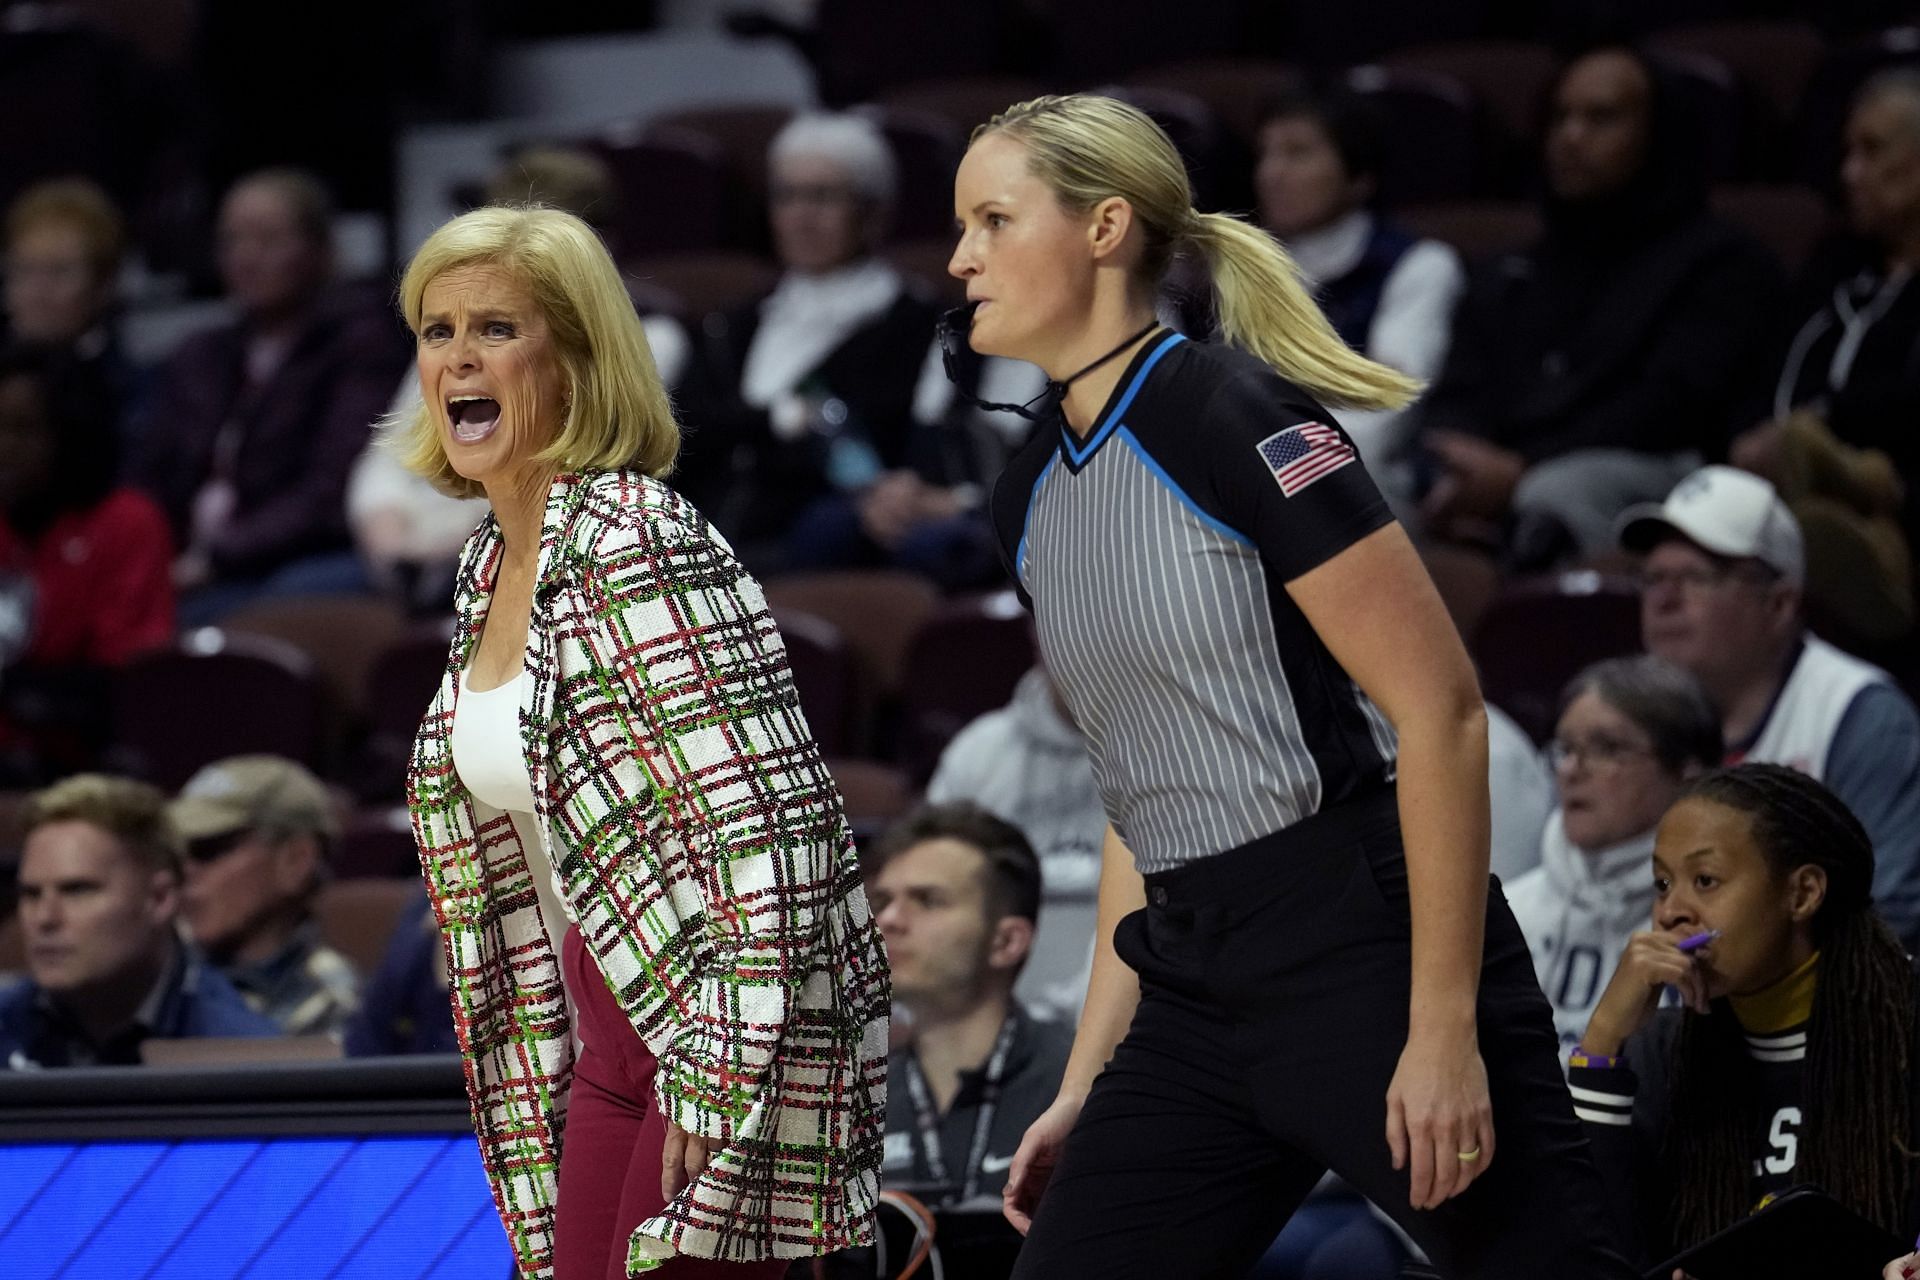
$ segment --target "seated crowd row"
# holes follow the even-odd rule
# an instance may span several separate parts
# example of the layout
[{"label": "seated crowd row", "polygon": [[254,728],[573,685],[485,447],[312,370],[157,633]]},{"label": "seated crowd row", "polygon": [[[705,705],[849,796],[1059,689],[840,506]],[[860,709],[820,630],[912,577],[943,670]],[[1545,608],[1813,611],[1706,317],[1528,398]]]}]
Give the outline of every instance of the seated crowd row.
[{"label": "seated crowd row", "polygon": [[[1767,763],[1715,769],[1720,732],[1699,684],[1658,658],[1604,661],[1571,683],[1552,752],[1562,789],[1537,868],[1509,890],[1562,1028],[1575,1111],[1585,1123],[1617,1227],[1643,1262],[1720,1230],[1791,1185],[1814,1183],[1890,1231],[1908,1232],[1920,1214],[1907,1157],[1918,1119],[1908,1066],[1920,1021],[1912,959],[1874,908],[1875,854],[1863,826],[1825,787],[1799,771]],[[442,949],[424,898],[397,928],[382,965],[362,989],[308,914],[333,822],[325,788],[292,763],[255,756],[204,769],[171,801],[146,783],[82,774],[39,793],[29,807],[20,892],[29,975],[0,994],[0,1059],[12,1070],[134,1063],[155,1039],[329,1034],[355,1053],[453,1050]],[[997,1197],[1025,1128],[1054,1100],[1073,1039],[1068,1022],[1015,994],[1043,916],[1042,860],[1020,829],[970,802],[925,805],[880,838],[865,856],[869,896],[889,951],[896,1002],[883,1182],[954,1210]],[[1406,1256],[1403,1245],[1364,1203],[1337,1185],[1322,1188],[1276,1242],[1255,1275],[1380,1274]]]},{"label": "seated crowd row", "polygon": [[[1702,462],[1726,459],[1775,483],[1805,529],[1807,611],[1823,635],[1885,663],[1901,662],[1913,617],[1911,431],[1920,307],[1905,294],[1920,223],[1920,73],[1891,70],[1866,84],[1849,119],[1843,180],[1852,230],[1791,286],[1764,250],[1709,212],[1696,158],[1662,122],[1675,90],[1655,64],[1629,48],[1601,48],[1567,62],[1554,86],[1538,242],[1469,270],[1450,247],[1411,236],[1375,205],[1382,139],[1364,101],[1335,90],[1270,103],[1258,166],[1259,220],[1289,246],[1345,338],[1369,354],[1432,383],[1413,409],[1342,417],[1411,530],[1427,545],[1474,548],[1511,573],[1608,558],[1619,512],[1662,495]],[[192,337],[155,369],[132,366],[118,337],[114,284],[124,236],[115,210],[83,183],[51,183],[22,196],[5,222],[7,340],[0,361],[0,521],[0,637],[12,782],[31,784],[87,763],[42,760],[22,719],[53,688],[263,597],[384,590],[431,614],[446,611],[453,560],[480,507],[431,492],[381,448],[375,423],[416,396],[404,333],[383,296],[332,279],[327,193],[309,176],[277,169],[242,179],[221,206],[220,261],[235,319]],[[688,433],[675,484],[708,513],[756,573],[894,565],[963,591],[1003,580],[980,514],[985,490],[1027,426],[1015,415],[972,408],[942,374],[934,292],[877,253],[896,174],[884,137],[863,117],[808,115],[789,123],[770,148],[770,219],[782,273],[771,292],[712,315],[684,315],[642,280],[633,291]],[[490,199],[539,200],[603,217],[614,194],[604,167],[588,154],[547,149],[517,156],[490,187]],[[995,403],[1020,403],[1042,389],[1036,369],[960,352],[959,387]],[[1196,333],[1211,325],[1202,290],[1167,297],[1165,320]]]}]

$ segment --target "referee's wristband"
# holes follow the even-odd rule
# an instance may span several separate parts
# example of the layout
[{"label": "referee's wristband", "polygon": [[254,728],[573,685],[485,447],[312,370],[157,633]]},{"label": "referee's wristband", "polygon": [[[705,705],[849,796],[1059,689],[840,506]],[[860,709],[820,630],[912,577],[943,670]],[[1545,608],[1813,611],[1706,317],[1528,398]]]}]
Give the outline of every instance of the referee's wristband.
[{"label": "referee's wristband", "polygon": [[1581,1047],[1575,1049],[1568,1062],[1571,1067],[1606,1069],[1615,1069],[1625,1065],[1626,1060],[1624,1055],[1604,1055],[1591,1053]]}]

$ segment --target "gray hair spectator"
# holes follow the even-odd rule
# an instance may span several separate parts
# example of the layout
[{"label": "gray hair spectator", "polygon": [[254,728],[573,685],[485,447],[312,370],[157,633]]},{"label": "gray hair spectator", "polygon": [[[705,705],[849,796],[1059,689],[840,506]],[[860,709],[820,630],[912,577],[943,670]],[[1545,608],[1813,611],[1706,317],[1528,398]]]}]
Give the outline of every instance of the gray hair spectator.
[{"label": "gray hair spectator", "polygon": [[1608,659],[1584,669],[1565,688],[1549,755],[1560,786],[1560,800],[1542,836],[1540,866],[1505,886],[1508,900],[1527,939],[1559,1033],[1563,1064],[1575,1048],[1629,938],[1646,927],[1653,907],[1652,848],[1657,825],[1691,780],[1719,765],[1723,751],[1719,715],[1697,680],[1684,669],[1655,656]]},{"label": "gray hair spectator", "polygon": [[1708,466],[1682,480],[1662,503],[1636,507],[1623,516],[1619,540],[1626,551],[1642,556],[1642,637],[1648,650],[1692,672],[1719,708],[1728,761],[1785,764],[1824,782],[1860,820],[1875,843],[1874,898],[1882,917],[1910,947],[1920,940],[1920,712],[1886,673],[1806,631],[1801,610],[1805,563],[1801,526],[1767,481],[1729,466]]},{"label": "gray hair spectator", "polygon": [[883,133],[870,119],[850,113],[806,113],[793,118],[776,134],[769,147],[770,176],[776,183],[794,179],[810,161],[823,161],[835,167],[835,181],[843,183],[868,204],[869,212],[882,212],[891,207],[897,188],[897,163]]},{"label": "gray hair spectator", "polygon": [[277,1027],[249,1009],[218,971],[210,968],[178,934],[181,842],[168,817],[165,795],[145,783],[102,775],[82,773],[31,796],[23,816],[24,843],[19,873],[19,916],[27,952],[29,978],[0,993],[0,1068],[136,1065],[149,1038],[275,1035]]},{"label": "gray hair spectator", "polygon": [[916,421],[916,400],[938,314],[931,298],[876,253],[886,230],[896,170],[885,136],[871,120],[853,113],[801,115],[782,128],[769,149],[769,217],[774,249],[785,273],[770,294],[704,321],[701,346],[679,397],[688,430],[676,484],[724,530],[750,568],[764,575],[789,570],[891,566],[911,568],[947,580],[949,561],[993,567],[978,511],[981,477],[954,465],[934,433]]}]

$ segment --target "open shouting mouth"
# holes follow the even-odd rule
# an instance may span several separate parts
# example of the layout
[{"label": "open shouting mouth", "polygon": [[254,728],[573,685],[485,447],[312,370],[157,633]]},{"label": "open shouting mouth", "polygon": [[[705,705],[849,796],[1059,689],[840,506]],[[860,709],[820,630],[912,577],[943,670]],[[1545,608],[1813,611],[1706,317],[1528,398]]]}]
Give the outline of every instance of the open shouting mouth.
[{"label": "open shouting mouth", "polygon": [[501,418],[501,406],[497,400],[484,395],[465,393],[450,397],[447,402],[447,413],[454,438],[463,443],[477,443],[489,437],[497,427]]}]

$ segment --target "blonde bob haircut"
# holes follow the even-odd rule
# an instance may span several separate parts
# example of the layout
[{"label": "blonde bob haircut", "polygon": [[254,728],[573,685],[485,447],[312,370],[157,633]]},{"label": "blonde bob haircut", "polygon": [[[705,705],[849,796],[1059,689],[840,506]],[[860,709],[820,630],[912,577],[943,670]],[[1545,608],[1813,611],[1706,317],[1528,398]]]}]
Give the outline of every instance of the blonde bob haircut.
[{"label": "blonde bob haircut", "polygon": [[[611,256],[596,233],[575,215],[539,206],[489,206],[455,217],[432,234],[411,260],[399,289],[403,316],[416,337],[421,333],[425,290],[434,279],[452,270],[480,266],[503,269],[526,287],[544,314],[569,391],[566,417],[554,440],[536,456],[562,472],[634,469],[659,478],[670,473],[680,445],[680,433],[636,311]],[[426,403],[388,424],[394,446],[404,464],[453,497],[481,496],[481,486],[455,472],[446,455],[436,406]]]},{"label": "blonde bob haircut", "polygon": [[1027,151],[1030,169],[1069,211],[1084,214],[1109,197],[1126,199],[1146,237],[1140,268],[1142,285],[1156,290],[1176,254],[1197,252],[1211,269],[1222,335],[1330,405],[1367,409],[1397,408],[1409,402],[1422,388],[1418,381],[1358,354],[1344,342],[1318,307],[1290,255],[1267,233],[1232,215],[1196,211],[1186,170],[1172,141],[1148,115],[1127,104],[1101,95],[1045,96],[1014,105],[975,130],[969,143],[998,132],[1017,140]]}]

